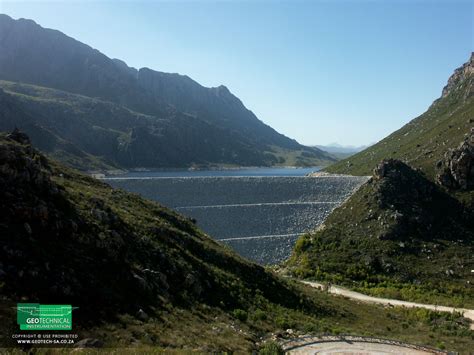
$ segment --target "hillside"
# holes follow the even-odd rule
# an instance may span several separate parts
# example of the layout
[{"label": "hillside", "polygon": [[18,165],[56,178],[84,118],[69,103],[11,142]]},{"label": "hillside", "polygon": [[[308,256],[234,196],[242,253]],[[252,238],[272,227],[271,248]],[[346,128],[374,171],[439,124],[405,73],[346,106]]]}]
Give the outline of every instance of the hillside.
[{"label": "hillside", "polygon": [[297,243],[288,265],[298,277],[321,279],[348,285],[373,294],[432,303],[474,306],[474,290],[472,286],[474,278],[471,271],[474,267],[474,213],[417,171],[397,160],[384,160],[375,169],[374,176],[343,204],[333,212],[319,229],[302,237]]},{"label": "hillside", "polygon": [[432,104],[426,112],[379,142],[361,152],[339,162],[327,168],[327,172],[357,175],[370,175],[373,168],[383,159],[395,158],[402,161],[414,168],[418,168],[425,173],[428,178],[434,181],[438,172],[436,167],[449,149],[457,148],[474,126],[474,52],[469,61],[455,71],[453,75],[449,78],[448,83],[442,92],[442,96]]},{"label": "hillside", "polygon": [[[135,69],[116,59],[111,59],[98,51],[57,31],[43,28],[30,20],[14,20],[0,13],[0,79],[16,83],[4,83],[9,91],[24,94],[21,101],[22,107],[41,128],[54,133],[60,139],[87,153],[111,163],[125,168],[142,167],[148,168],[223,165],[263,166],[280,165],[325,165],[336,160],[331,155],[316,148],[306,147],[279,133],[261,121],[235,96],[224,86],[206,88],[186,76],[155,71],[147,68]],[[33,135],[21,120],[17,119],[13,124]],[[63,126],[72,119],[75,130]],[[92,134],[85,140],[83,134],[87,131]],[[15,128],[10,125],[2,129],[10,130]],[[115,124],[115,114],[120,116]]]},{"label": "hillside", "polygon": [[[83,170],[111,170],[117,168],[111,163],[107,163],[101,158],[85,152],[68,140],[65,139],[55,132],[65,126],[63,121],[63,126],[55,125],[48,125],[50,112],[46,113],[47,116],[39,115],[37,111],[33,110],[31,116],[27,105],[22,104],[18,97],[13,96],[7,93],[0,88],[0,131],[10,131],[17,127],[22,127],[23,131],[28,133],[35,145],[50,156],[62,161],[72,167]],[[67,104],[62,108],[66,112],[71,105]],[[75,136],[74,130],[68,129]],[[71,128],[76,127],[78,125],[71,125]],[[90,131],[94,132],[91,126]],[[89,142],[85,138],[84,142]],[[70,116],[68,114],[68,121]]]},{"label": "hillside", "polygon": [[[10,335],[18,332],[14,307],[19,300],[55,304],[71,304],[77,308],[73,314],[74,332],[89,346],[130,347],[141,349],[192,349],[207,352],[251,352],[274,333],[277,339],[307,333],[347,333],[380,336],[463,351],[469,348],[471,340],[467,321],[459,316],[426,311],[391,309],[360,304],[304,288],[277,276],[261,267],[246,261],[202,233],[187,219],[159,205],[80,174],[48,159],[31,147],[27,136],[17,131],[7,136],[0,135],[0,273],[1,302],[0,315],[0,346],[16,346]],[[371,327],[375,320],[381,325],[377,329]]]}]

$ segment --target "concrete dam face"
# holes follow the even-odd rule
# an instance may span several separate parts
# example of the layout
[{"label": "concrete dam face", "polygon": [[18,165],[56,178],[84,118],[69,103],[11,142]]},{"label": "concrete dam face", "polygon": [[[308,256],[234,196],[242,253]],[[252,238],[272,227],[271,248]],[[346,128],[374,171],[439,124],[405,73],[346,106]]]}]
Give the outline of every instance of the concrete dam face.
[{"label": "concrete dam face", "polygon": [[155,178],[114,178],[105,180],[113,186],[137,193],[147,198],[158,202],[196,220],[199,227],[212,237],[229,246],[243,256],[262,264],[272,264],[280,262],[288,258],[297,239],[301,234],[313,230],[320,225],[332,210],[338,206],[366,181],[368,177],[336,176],[322,176],[320,177],[209,177]]}]

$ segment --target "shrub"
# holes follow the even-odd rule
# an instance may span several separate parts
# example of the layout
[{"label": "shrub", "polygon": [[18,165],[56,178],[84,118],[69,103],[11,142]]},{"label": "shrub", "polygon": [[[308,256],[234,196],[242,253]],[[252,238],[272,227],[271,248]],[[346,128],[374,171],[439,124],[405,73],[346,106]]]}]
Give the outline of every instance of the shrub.
[{"label": "shrub", "polygon": [[254,320],[265,320],[267,319],[267,315],[266,314],[263,310],[259,309],[258,309],[254,312],[253,316]]},{"label": "shrub", "polygon": [[295,324],[293,323],[295,322],[290,322],[287,318],[283,316],[280,316],[276,318],[276,325],[281,329],[285,330],[289,328],[293,328]]},{"label": "shrub", "polygon": [[264,344],[262,346],[259,350],[259,355],[281,355],[285,354],[281,346],[277,343],[273,341],[269,341],[271,342],[267,342]]},{"label": "shrub", "polygon": [[245,322],[246,321],[248,317],[248,313],[244,310],[240,309],[235,309],[233,312],[233,316],[239,320],[243,322]]},{"label": "shrub", "polygon": [[310,247],[311,243],[310,238],[308,235],[305,235],[301,237],[296,241],[294,248],[295,253],[300,254],[298,253],[302,253],[305,251]]}]

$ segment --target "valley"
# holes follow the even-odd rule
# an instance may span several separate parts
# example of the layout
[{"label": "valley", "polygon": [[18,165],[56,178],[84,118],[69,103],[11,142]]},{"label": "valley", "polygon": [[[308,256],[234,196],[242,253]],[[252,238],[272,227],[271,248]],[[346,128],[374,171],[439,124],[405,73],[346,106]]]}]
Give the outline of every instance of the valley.
[{"label": "valley", "polygon": [[[190,220],[158,204],[79,173],[45,157],[31,146],[27,136],[17,132],[6,136],[0,134],[0,215],[2,275],[2,304],[6,306],[0,309],[0,344],[2,348],[15,347],[15,342],[6,335],[16,331],[15,302],[18,298],[59,300],[79,307],[75,314],[75,331],[83,341],[77,347],[134,348],[138,351],[197,351],[202,352],[237,351],[246,353],[272,347],[278,349],[282,340],[312,334],[353,334],[376,337],[390,337],[409,343],[447,347],[463,351],[469,349],[471,343],[469,323],[462,315],[367,305],[319,292],[246,260],[201,232]],[[372,327],[376,319],[380,326]]]},{"label": "valley", "polygon": [[[439,6],[435,1],[399,13],[393,10],[409,3],[361,2],[355,10],[351,1],[331,14],[329,2],[273,3],[256,17],[250,15],[262,4],[165,2],[87,3],[98,15],[74,16],[74,27],[67,23],[63,2],[37,14],[49,25],[63,21],[64,33],[31,20],[0,13],[0,353],[67,353],[85,348],[101,348],[112,353],[244,353],[264,355],[331,353],[383,353],[470,354],[474,348],[474,57],[456,30],[462,4],[445,6],[458,15],[452,26],[445,25],[444,15],[424,9]],[[16,340],[31,335],[47,338],[57,328],[33,328],[61,314],[40,311],[66,308],[69,328],[60,334],[77,336],[72,343],[41,345]],[[406,112],[423,112],[415,101],[423,103],[445,77],[448,68],[452,73],[438,98],[422,114],[408,122]],[[234,10],[220,13],[228,22],[210,14],[224,6]],[[123,11],[119,20],[108,17],[129,7],[137,11]],[[198,79],[165,70],[178,68]],[[371,21],[360,21],[374,5]],[[102,38],[111,28],[115,33],[105,43]],[[292,26],[289,22],[296,9],[301,12]],[[402,22],[414,13],[412,28]],[[180,10],[168,21],[166,10]],[[454,48],[439,50],[448,40]],[[100,27],[91,26],[100,17]],[[81,12],[80,0],[74,9]]]}]

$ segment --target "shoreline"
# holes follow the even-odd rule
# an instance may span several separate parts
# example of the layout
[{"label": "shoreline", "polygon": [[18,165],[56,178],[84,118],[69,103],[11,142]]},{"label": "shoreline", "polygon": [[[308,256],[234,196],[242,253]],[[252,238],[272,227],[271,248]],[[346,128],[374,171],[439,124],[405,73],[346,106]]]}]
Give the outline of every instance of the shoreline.
[{"label": "shoreline", "polygon": [[324,168],[324,166],[241,166],[229,167],[224,166],[220,167],[204,167],[172,168],[137,168],[126,170],[122,169],[112,170],[99,170],[87,171],[84,173],[96,178],[103,178],[116,177],[130,174],[151,173],[149,174],[160,173],[182,173],[205,172],[207,171],[212,172],[223,172],[242,171],[271,169],[277,170],[281,169],[285,170],[314,169],[309,174],[315,173]]}]

